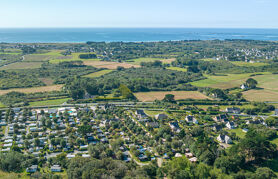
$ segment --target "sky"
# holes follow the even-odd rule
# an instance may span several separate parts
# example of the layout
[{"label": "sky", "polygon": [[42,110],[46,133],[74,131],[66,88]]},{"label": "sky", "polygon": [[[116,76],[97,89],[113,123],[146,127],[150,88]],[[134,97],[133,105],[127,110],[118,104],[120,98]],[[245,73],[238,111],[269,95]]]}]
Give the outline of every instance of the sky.
[{"label": "sky", "polygon": [[139,27],[167,27],[208,28],[278,28],[278,0],[0,0],[0,28],[9,28],[13,27],[20,28],[62,27]]}]

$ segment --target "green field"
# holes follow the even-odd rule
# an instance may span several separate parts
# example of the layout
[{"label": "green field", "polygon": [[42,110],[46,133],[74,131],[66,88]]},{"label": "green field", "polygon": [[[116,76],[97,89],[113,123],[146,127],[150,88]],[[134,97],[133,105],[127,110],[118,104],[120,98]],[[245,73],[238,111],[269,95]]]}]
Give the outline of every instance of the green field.
[{"label": "green field", "polygon": [[27,62],[44,62],[54,57],[50,55],[42,55],[36,54],[32,54],[30,55],[26,55],[24,56],[24,60],[22,61]]},{"label": "green field", "polygon": [[258,81],[258,85],[257,85],[260,89],[249,90],[244,92],[243,91],[244,96],[247,100],[254,101],[278,101],[278,75],[276,74],[267,74],[265,75],[261,75],[253,77],[254,79]]},{"label": "green field", "polygon": [[72,53],[71,55],[65,56],[59,56],[50,60],[49,62],[52,63],[59,63],[67,61],[98,61],[101,59],[80,59],[79,56],[81,54],[87,54],[85,53]]},{"label": "green field", "polygon": [[267,63],[259,62],[249,63],[251,62],[236,61],[232,61],[234,62],[230,62],[233,63],[235,65],[239,66],[254,67],[265,66],[270,64]]},{"label": "green field", "polygon": [[65,98],[61,99],[49,100],[41,101],[31,102],[30,101],[29,106],[40,106],[55,105],[60,105],[67,101],[71,99],[72,98]]},{"label": "green field", "polygon": [[[203,75],[208,78],[207,79],[191,82],[192,85],[199,87],[208,87],[226,89],[236,87],[238,87],[247,80],[250,76],[251,75],[255,73],[245,73],[243,74],[231,74],[215,76],[207,75]],[[266,74],[268,73],[263,73]],[[256,77],[251,77],[254,78]]]},{"label": "green field", "polygon": [[164,63],[170,63],[175,60],[174,58],[172,59],[154,58],[140,58],[136,59],[128,60],[127,63],[135,65],[140,65],[142,61],[143,62],[153,62],[158,60],[163,62]]},{"label": "green field", "polygon": [[15,62],[17,63],[12,63],[8,65],[1,67],[0,70],[6,70],[21,69],[29,69],[40,68],[42,64],[42,62]]},{"label": "green field", "polygon": [[93,78],[99,77],[108,73],[112,72],[114,70],[100,70],[102,71],[95,72],[84,76],[84,77]]},{"label": "green field", "polygon": [[186,68],[174,67],[167,67],[167,69],[172,70],[180,71],[185,72],[187,72],[187,69]]}]

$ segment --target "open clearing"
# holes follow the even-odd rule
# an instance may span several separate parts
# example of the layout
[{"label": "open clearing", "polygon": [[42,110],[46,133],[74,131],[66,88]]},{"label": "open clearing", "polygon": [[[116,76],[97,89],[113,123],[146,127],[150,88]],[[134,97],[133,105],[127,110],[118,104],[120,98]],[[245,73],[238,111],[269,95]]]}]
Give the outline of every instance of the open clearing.
[{"label": "open clearing", "polygon": [[[193,82],[190,83],[193,85],[199,87],[208,87],[226,89],[236,87],[238,87],[243,83],[249,78],[252,76],[250,75],[259,74],[257,73],[246,73],[242,74],[231,74],[215,76],[205,75],[208,79],[201,80]],[[266,73],[259,73],[262,74],[268,74]],[[251,77],[254,78],[258,76],[256,76]]]},{"label": "open clearing", "polygon": [[7,65],[0,68],[0,70],[6,70],[21,69],[29,69],[40,68],[42,64],[42,62],[15,62],[17,63],[12,63]]},{"label": "open clearing", "polygon": [[268,75],[263,75],[252,77],[259,82],[257,86],[262,89],[259,89],[249,90],[242,93],[247,100],[254,101],[278,101],[278,75],[276,74],[266,74]]},{"label": "open clearing", "polygon": [[84,76],[84,77],[93,78],[99,77],[108,73],[112,72],[114,70],[100,70],[102,71],[95,72]]},{"label": "open clearing", "polygon": [[128,60],[127,63],[135,65],[140,65],[141,62],[153,62],[158,60],[165,64],[168,63],[168,64],[171,63],[171,62],[177,60],[174,58],[167,59],[159,58],[140,58],[136,59]]},{"label": "open clearing", "polygon": [[269,65],[268,63],[258,62],[251,63],[249,62],[238,61],[235,61],[231,62],[231,63],[238,66],[254,67],[264,66]]},{"label": "open clearing", "polygon": [[84,64],[88,66],[93,66],[97,68],[104,68],[111,69],[115,69],[119,66],[126,68],[136,67],[134,68],[141,67],[138,65],[134,65],[126,63],[113,62],[103,61],[87,60],[83,62],[85,63]]},{"label": "open clearing", "polygon": [[210,98],[201,93],[197,91],[160,91],[158,92],[144,92],[134,93],[134,94],[137,98],[139,100],[143,102],[158,100],[162,100],[165,96],[167,94],[171,94],[175,95],[175,100],[186,99],[208,99]]},{"label": "open clearing", "polygon": [[44,86],[40,87],[28,88],[18,88],[6,90],[0,90],[0,95],[3,95],[13,91],[24,93],[32,93],[43,92],[56,91],[60,91],[63,86],[64,85],[53,85],[51,86]]}]

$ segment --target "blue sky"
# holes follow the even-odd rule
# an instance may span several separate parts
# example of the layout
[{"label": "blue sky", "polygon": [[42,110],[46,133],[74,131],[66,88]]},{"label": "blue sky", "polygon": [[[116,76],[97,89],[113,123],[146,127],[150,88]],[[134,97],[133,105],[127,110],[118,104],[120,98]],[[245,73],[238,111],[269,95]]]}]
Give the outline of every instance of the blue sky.
[{"label": "blue sky", "polygon": [[216,27],[229,28],[278,28],[278,0],[0,0],[0,28],[7,27],[207,27],[212,28]]}]

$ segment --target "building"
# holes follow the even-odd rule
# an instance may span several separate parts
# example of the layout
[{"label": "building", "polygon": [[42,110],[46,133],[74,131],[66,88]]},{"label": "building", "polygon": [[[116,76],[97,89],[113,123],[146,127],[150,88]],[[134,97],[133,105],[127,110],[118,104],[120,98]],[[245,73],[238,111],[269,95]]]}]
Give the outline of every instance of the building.
[{"label": "building", "polygon": [[226,112],[229,113],[240,114],[240,108],[234,107],[230,107],[232,108],[226,108]]},{"label": "building", "polygon": [[32,166],[27,168],[26,171],[28,173],[34,173],[38,170],[38,166],[36,165],[32,165]]},{"label": "building", "polygon": [[214,121],[219,122],[228,122],[228,118],[227,114],[221,114],[219,115],[214,117]]},{"label": "building", "polygon": [[277,115],[278,117],[278,109],[275,109],[275,115]]},{"label": "building", "polygon": [[239,87],[243,90],[249,89],[247,88],[249,87],[245,84],[243,84]]},{"label": "building", "polygon": [[217,138],[218,141],[222,143],[231,144],[232,144],[232,141],[230,137],[226,135],[219,135]]},{"label": "building", "polygon": [[145,110],[140,109],[138,110],[136,110],[135,113],[136,114],[138,118],[142,118],[147,117],[147,116],[144,111]]},{"label": "building", "polygon": [[58,165],[53,165],[51,168],[51,172],[61,172],[62,171],[60,166]]},{"label": "building", "polygon": [[193,117],[195,116],[189,115],[187,116],[186,116],[185,120],[189,123],[191,123],[198,124],[198,120],[195,118]]},{"label": "building", "polygon": [[162,113],[163,114],[159,114],[155,115],[155,119],[158,120],[168,119],[167,118],[169,117],[167,115]]},{"label": "building", "polygon": [[173,122],[169,123],[170,127],[173,131],[178,132],[180,131],[180,128],[178,122]]},{"label": "building", "polygon": [[234,122],[227,122],[226,127],[229,129],[235,129],[235,125]]}]

